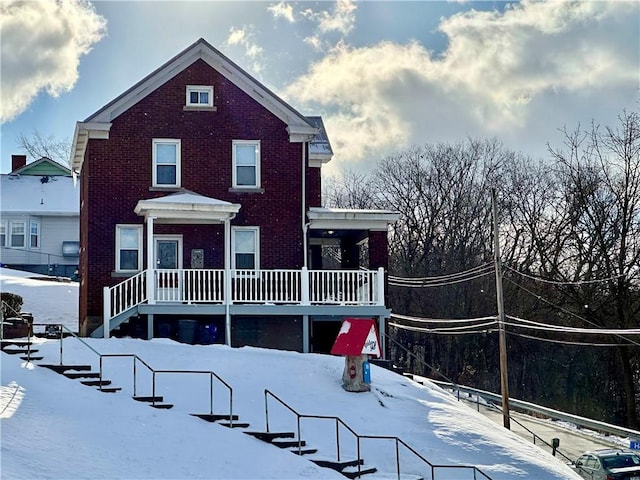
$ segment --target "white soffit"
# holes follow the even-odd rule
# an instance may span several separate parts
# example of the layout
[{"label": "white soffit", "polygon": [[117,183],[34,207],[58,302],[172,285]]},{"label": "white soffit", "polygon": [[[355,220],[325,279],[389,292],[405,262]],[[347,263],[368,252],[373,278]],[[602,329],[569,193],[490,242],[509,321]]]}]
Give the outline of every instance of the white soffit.
[{"label": "white soffit", "polygon": [[399,219],[400,213],[387,210],[341,209],[332,208],[310,207],[307,214],[309,221],[309,228],[313,230],[371,230],[386,231],[389,224],[396,222]]}]

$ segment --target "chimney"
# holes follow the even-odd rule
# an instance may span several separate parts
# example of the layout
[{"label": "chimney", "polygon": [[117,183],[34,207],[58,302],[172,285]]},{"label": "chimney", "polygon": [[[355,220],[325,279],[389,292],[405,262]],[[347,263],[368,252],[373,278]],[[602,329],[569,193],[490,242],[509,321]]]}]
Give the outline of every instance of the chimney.
[{"label": "chimney", "polygon": [[27,157],[26,155],[13,155],[11,156],[12,164],[12,172],[26,165],[26,161]]}]

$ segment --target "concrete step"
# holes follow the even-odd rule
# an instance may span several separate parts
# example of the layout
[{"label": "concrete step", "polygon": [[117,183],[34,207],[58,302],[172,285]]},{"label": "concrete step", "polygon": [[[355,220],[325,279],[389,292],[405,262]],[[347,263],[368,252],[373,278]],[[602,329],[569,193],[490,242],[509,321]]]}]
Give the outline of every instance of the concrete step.
[{"label": "concrete step", "polygon": [[237,422],[234,421],[233,423],[227,422],[219,422],[218,425],[223,426],[229,428],[247,428],[251,425],[249,423]]},{"label": "concrete step", "polygon": [[353,467],[348,467],[341,471],[340,473],[348,478],[353,479],[359,478],[365,475],[375,474],[378,470],[374,467],[361,466],[359,472],[357,466]]},{"label": "concrete step", "polygon": [[356,467],[365,463],[363,459],[344,460],[340,461],[336,460],[316,459],[311,459],[312,462],[321,467],[333,469],[337,471],[341,471],[348,467]]},{"label": "concrete step", "polygon": [[106,386],[111,384],[112,382],[109,380],[85,380],[80,382],[84,385],[89,386]]},{"label": "concrete step", "polygon": [[66,377],[71,379],[86,378],[97,378],[101,377],[99,372],[81,371],[74,371],[72,372],[63,372],[62,374]]},{"label": "concrete step", "polygon": [[163,402],[163,396],[133,396],[132,398],[137,401],[142,402]]},{"label": "concrete step", "polygon": [[19,354],[24,354],[35,353],[39,351],[36,349],[20,348],[4,348],[2,351],[8,354],[14,355]]},{"label": "concrete step", "polygon": [[174,405],[172,404],[154,403],[156,404],[152,404],[148,405],[150,406],[157,409],[169,409],[173,408]]},{"label": "concrete step", "polygon": [[41,364],[40,367],[47,368],[61,374],[65,372],[70,370],[77,371],[90,371],[93,367],[90,365],[69,365],[47,364]]},{"label": "concrete step", "polygon": [[44,357],[42,356],[36,356],[30,355],[32,356],[26,355],[28,356],[24,356],[20,357],[21,360],[30,361],[38,361],[43,360]]},{"label": "concrete step", "polygon": [[115,393],[122,390],[122,388],[120,387],[101,387],[103,388],[98,387],[97,390],[103,393]]},{"label": "concrete step", "polygon": [[234,420],[232,421],[238,420],[238,416],[234,415],[232,416],[228,414],[189,414],[202,419],[209,422],[215,422],[221,420],[227,420],[225,421]]},{"label": "concrete step", "polygon": [[271,443],[276,446],[280,448],[286,448],[302,446],[306,446],[306,441],[302,440],[298,441],[297,439],[289,440],[280,440],[274,439]]},{"label": "concrete step", "polygon": [[295,438],[295,432],[263,432],[249,431],[243,433],[254,437],[265,442],[270,443],[275,439],[282,438]]},{"label": "concrete step", "polygon": [[314,454],[318,452],[318,450],[314,448],[304,448],[300,449],[296,448],[292,448],[291,447],[290,452],[300,456],[305,455]]}]

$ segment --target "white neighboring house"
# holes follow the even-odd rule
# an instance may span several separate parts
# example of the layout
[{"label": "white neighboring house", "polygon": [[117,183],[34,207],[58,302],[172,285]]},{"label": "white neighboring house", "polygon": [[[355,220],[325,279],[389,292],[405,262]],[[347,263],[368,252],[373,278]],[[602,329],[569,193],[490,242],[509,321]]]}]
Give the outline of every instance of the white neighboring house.
[{"label": "white neighboring house", "polygon": [[46,157],[27,164],[25,155],[12,155],[12,173],[0,175],[0,245],[1,249],[0,262],[2,266],[43,274],[76,278],[79,258],[79,185],[74,182],[70,169]]}]

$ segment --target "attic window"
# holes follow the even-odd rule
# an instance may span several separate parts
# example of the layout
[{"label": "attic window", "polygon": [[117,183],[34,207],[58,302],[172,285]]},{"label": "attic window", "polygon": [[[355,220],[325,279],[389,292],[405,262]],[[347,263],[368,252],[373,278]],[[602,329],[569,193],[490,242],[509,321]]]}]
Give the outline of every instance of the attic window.
[{"label": "attic window", "polygon": [[213,86],[202,86],[188,85],[186,88],[186,107],[213,107]]}]

